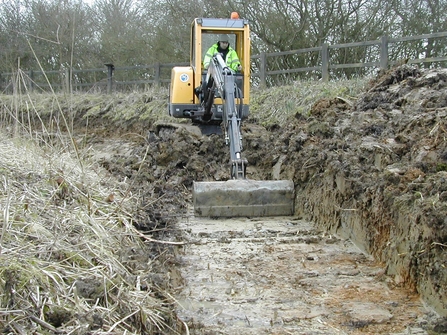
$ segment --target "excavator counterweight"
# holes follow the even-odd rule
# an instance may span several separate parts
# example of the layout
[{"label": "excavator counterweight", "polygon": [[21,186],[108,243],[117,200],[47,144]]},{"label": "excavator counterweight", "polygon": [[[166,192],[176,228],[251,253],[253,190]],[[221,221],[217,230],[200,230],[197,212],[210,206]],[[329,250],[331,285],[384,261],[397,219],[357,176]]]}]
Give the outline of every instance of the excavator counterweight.
[{"label": "excavator counterweight", "polygon": [[[233,19],[215,19],[203,18],[195,19],[192,25],[191,67],[176,67],[172,70],[170,92],[169,115],[179,118],[190,118],[193,123],[205,128],[220,125],[224,133],[224,138],[229,147],[230,181],[208,181],[194,182],[193,196],[195,216],[222,217],[259,216],[275,216],[294,215],[294,183],[289,180],[273,180],[257,181],[247,179],[246,172],[247,162],[242,156],[243,147],[242,143],[241,122],[249,116],[250,60],[250,42],[248,21],[237,17]],[[218,51],[213,55],[206,70],[201,62],[206,51],[205,47],[216,41],[223,34],[231,37],[230,43],[239,56],[242,72],[237,72],[228,66],[223,56]]]}]

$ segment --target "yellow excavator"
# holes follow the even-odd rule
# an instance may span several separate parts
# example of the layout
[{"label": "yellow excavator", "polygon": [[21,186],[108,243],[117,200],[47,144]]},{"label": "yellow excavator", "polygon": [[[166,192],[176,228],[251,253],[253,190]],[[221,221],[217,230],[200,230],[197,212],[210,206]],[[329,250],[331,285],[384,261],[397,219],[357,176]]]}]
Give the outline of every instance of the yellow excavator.
[{"label": "yellow excavator", "polygon": [[[192,22],[191,35],[190,66],[172,68],[169,96],[168,114],[175,118],[188,118],[202,130],[202,134],[223,133],[230,152],[230,181],[206,181],[194,182],[193,191],[194,212],[196,216],[229,217],[277,216],[292,215],[294,210],[294,183],[289,180],[269,180],[259,181],[247,179],[246,174],[247,161],[242,157],[242,145],[241,122],[249,116],[250,90],[250,33],[248,20],[241,19],[237,13],[232,13],[230,18],[197,18]],[[240,72],[229,67],[221,54],[217,52],[212,56],[206,70],[203,63],[204,57],[209,47],[218,41],[223,33],[229,40],[229,45],[237,52],[241,66]]]}]

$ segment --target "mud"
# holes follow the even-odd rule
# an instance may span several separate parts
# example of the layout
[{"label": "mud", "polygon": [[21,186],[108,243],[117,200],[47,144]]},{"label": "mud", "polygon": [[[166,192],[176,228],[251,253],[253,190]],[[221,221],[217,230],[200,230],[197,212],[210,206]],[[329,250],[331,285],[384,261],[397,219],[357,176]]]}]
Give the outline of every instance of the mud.
[{"label": "mud", "polygon": [[[278,125],[266,129],[250,119],[243,124],[244,154],[248,162],[247,178],[258,180],[289,179],[295,183],[295,219],[313,223],[317,229],[345,241],[351,241],[359,248],[358,252],[325,250],[326,243],[312,244],[313,249],[305,248],[299,243],[285,244],[289,249],[283,262],[301,272],[291,275],[284,265],[279,266],[277,258],[252,284],[247,284],[248,271],[267,266],[267,261],[261,265],[257,249],[275,244],[273,239],[240,251],[240,260],[228,259],[222,266],[221,273],[231,268],[241,268],[239,276],[231,269],[228,280],[220,279],[222,294],[234,281],[241,294],[234,310],[219,324],[217,316],[210,319],[215,308],[214,298],[221,304],[223,296],[204,298],[194,271],[211,265],[208,254],[194,250],[194,246],[188,247],[192,254],[184,255],[187,266],[181,270],[191,288],[191,298],[205,304],[201,310],[196,304],[195,315],[185,315],[194,323],[196,319],[210,334],[222,332],[233,321],[247,329],[263,322],[261,329],[268,333],[266,322],[283,322],[292,318],[292,308],[299,316],[290,323],[302,332],[311,324],[315,332],[320,331],[315,322],[332,326],[345,333],[355,333],[366,327],[370,333],[399,333],[407,327],[423,327],[425,331],[446,331],[443,317],[447,317],[447,270],[447,143],[447,70],[422,71],[416,67],[405,65],[381,75],[371,82],[364,94],[354,101],[338,98],[317,101],[308,116],[298,114],[286,125]],[[142,230],[157,227],[174,227],[179,217],[185,216],[191,203],[192,181],[228,180],[229,176],[228,154],[223,139],[217,135],[201,136],[184,126],[158,127],[154,126],[125,159],[120,160],[119,155],[114,156],[113,162],[105,160],[103,164],[113,173],[131,178],[141,195],[139,208],[143,208],[136,223]],[[241,318],[239,307],[248,308],[263,296],[254,287],[264,290],[266,285],[278,296],[276,301],[269,301],[270,306],[262,317],[249,313]],[[418,296],[435,312],[436,317],[418,324],[421,308]],[[372,304],[377,307],[380,321],[366,317],[354,317],[359,310],[372,310]],[[331,277],[338,282],[343,271],[348,271],[349,284],[338,286],[326,278],[326,288],[318,279]],[[163,233],[165,238],[177,238],[202,233],[185,231],[185,225],[177,232]],[[315,305],[304,305],[305,289],[319,296]],[[215,248],[226,248],[219,257],[225,258],[232,250],[232,241]],[[293,307],[279,307],[277,302],[290,296],[292,288],[295,298],[285,304]],[[307,254],[313,254],[319,261],[300,261]],[[303,263],[316,265],[306,276]],[[253,223],[248,221],[238,229],[253,229]],[[320,297],[330,294],[331,307]],[[202,280],[210,281],[211,274],[204,274]],[[306,313],[315,313],[320,317],[308,318]],[[376,263],[364,256],[359,252],[371,255]],[[256,261],[247,264],[249,253]],[[340,265],[345,270],[337,270],[332,261]],[[269,276],[276,279],[269,286]],[[303,309],[298,312],[298,304],[304,304]],[[213,321],[218,330],[211,331]],[[206,298],[211,309],[206,311]],[[368,293],[374,287],[370,301]],[[414,311],[404,316],[410,307]],[[144,164],[138,165],[144,156]],[[209,289],[217,289],[214,283]],[[400,308],[403,314],[395,313]],[[222,295],[234,298],[232,294]]]},{"label": "mud", "polygon": [[155,244],[152,251],[160,266],[159,273],[152,274],[154,286],[169,290],[178,300],[178,332],[194,334],[424,334],[447,333],[447,141],[447,70],[422,70],[414,66],[404,65],[377,76],[358,99],[335,98],[317,101],[308,116],[297,113],[288,123],[264,128],[252,117],[243,124],[244,157],[248,160],[247,177],[257,180],[291,179],[295,186],[295,213],[292,217],[263,220],[256,218],[215,221],[195,218],[191,213],[193,181],[219,181],[229,179],[228,153],[223,139],[219,135],[202,136],[184,125],[160,126],[148,119],[111,117],[110,104],[89,120],[89,136],[85,136],[85,118],[91,111],[79,112],[76,124],[79,147],[91,147],[85,157],[97,162],[129,187],[136,200],[135,226],[159,239],[190,242],[181,249]]},{"label": "mud", "polygon": [[[341,111],[337,102],[329,104],[336,109],[324,108],[325,117],[323,122],[328,124],[332,134],[317,132],[307,140],[299,154],[287,155],[288,159],[293,160],[292,169],[284,168],[284,174],[294,171],[293,177],[298,187],[297,213],[325,228],[351,239],[366,252],[385,265],[387,275],[391,275],[397,284],[420,293],[424,300],[443,316],[447,315],[446,295],[447,265],[446,243],[447,234],[446,171],[447,153],[446,140],[447,70],[423,72],[412,66],[404,66],[378,78],[352,108]],[[305,164],[308,157],[314,157],[310,169],[295,168]],[[324,113],[316,108],[315,113]],[[317,153],[316,148],[324,149]],[[303,127],[293,127],[297,130]]]},{"label": "mud", "polygon": [[178,314],[183,323],[180,327],[183,334],[383,334],[427,334],[422,327],[430,320],[418,294],[397,287],[385,274],[382,266],[363,253],[348,240],[320,231],[311,223],[292,217],[215,220],[191,217],[179,222],[179,228],[183,230],[189,244],[179,250],[180,274],[173,278],[181,278],[178,284]]},{"label": "mud", "polygon": [[[447,286],[447,256],[446,252],[447,232],[447,120],[447,70],[422,71],[416,67],[405,65],[383,74],[372,81],[364,94],[354,103],[338,98],[328,101],[317,101],[308,118],[298,115],[288,126],[265,130],[254,124],[246,124],[244,129],[245,155],[249,163],[249,179],[292,179],[296,187],[295,216],[315,223],[319,229],[353,241],[362,251],[370,255],[383,266],[384,274],[391,278],[393,285],[419,294],[427,304],[443,317],[447,316],[447,296],[445,290]],[[438,326],[437,331],[446,331],[442,326]]]}]

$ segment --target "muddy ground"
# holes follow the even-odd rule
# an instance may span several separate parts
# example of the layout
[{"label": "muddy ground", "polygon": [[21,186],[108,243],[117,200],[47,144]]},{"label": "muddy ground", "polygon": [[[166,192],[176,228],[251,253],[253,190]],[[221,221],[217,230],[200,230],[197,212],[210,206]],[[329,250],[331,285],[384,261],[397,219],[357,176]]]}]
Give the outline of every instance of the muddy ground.
[{"label": "muddy ground", "polygon": [[183,322],[182,333],[199,334],[242,334],[246,335],[269,334],[349,334],[353,335],[362,334],[427,334],[428,326],[434,321],[434,315],[424,306],[416,293],[399,287],[385,274],[382,266],[363,253],[349,241],[317,229],[312,223],[293,217],[248,218],[220,220],[205,218],[189,217],[180,221],[179,227],[184,231],[184,237],[187,242],[178,252],[178,257],[181,261],[178,274],[174,273],[176,293],[178,318]]},{"label": "muddy ground", "polygon": [[[447,317],[447,141],[447,70],[425,71],[413,66],[404,65],[379,76],[371,81],[365,92],[356,100],[337,98],[317,101],[308,116],[297,114],[286,126],[274,125],[266,129],[250,119],[243,126],[245,156],[248,160],[248,177],[252,179],[292,179],[296,188],[295,217],[315,223],[317,228],[350,240],[384,267],[384,274],[391,277],[393,285],[419,294],[427,304],[443,317]],[[202,137],[184,128],[154,127],[133,151],[134,162],[127,158],[125,162],[104,162],[112,173],[131,177],[136,171],[138,162],[148,148],[146,163],[136,177],[138,186],[149,199],[161,199],[148,207],[143,204],[139,225],[143,229],[161,221],[168,225],[178,216],[185,215],[191,200],[191,188],[193,180],[224,180],[229,177],[228,154],[223,141],[218,135]],[[442,320],[435,327],[438,332],[447,332],[446,324]]]},{"label": "muddy ground", "polygon": [[[324,307],[319,293],[320,305],[307,307],[294,315],[280,318],[281,308],[276,306],[270,314],[270,325],[263,325],[262,332],[276,334],[309,334],[330,333],[328,329],[333,329],[333,334],[380,333],[447,333],[447,119],[447,70],[422,70],[414,66],[404,65],[376,77],[357,99],[336,98],[316,101],[309,115],[296,114],[286,125],[261,126],[253,116],[243,124],[244,155],[248,162],[248,179],[291,179],[295,183],[296,197],[292,228],[299,222],[307,228],[296,229],[319,239],[309,244],[301,240],[286,244],[287,251],[264,241],[248,250],[240,250],[240,256],[248,255],[258,248],[280,248],[288,261],[286,267],[271,267],[271,284],[286,282],[287,267],[316,263],[320,268],[302,272],[301,277],[291,278],[295,290],[305,289],[295,299],[315,291],[330,292],[340,297],[338,304],[350,312],[338,314],[338,322],[330,321],[328,328],[317,328],[341,311],[336,305]],[[191,189],[194,180],[226,180],[229,176],[228,153],[223,139],[219,135],[201,136],[187,127],[156,126],[152,121],[137,119],[119,120],[108,117],[113,109],[108,105],[87,119],[89,136],[85,137],[86,117],[92,111],[90,107],[78,112],[75,124],[80,143],[86,142],[96,148],[91,156],[117,178],[130,183],[134,194],[139,194],[135,226],[143,231],[149,231],[158,239],[195,241],[194,231],[184,225],[191,216]],[[185,294],[181,274],[192,276],[187,253],[173,246],[156,244],[153,250],[164,256],[159,273],[153,274],[153,284],[171,290],[180,297]],[[323,272],[333,276],[338,270],[338,276],[358,279],[357,284],[321,288],[314,278]],[[225,320],[214,329],[203,322],[195,331],[202,334],[226,334]],[[389,298],[358,300],[362,296],[368,297],[367,285],[376,286],[377,291],[388,292]],[[179,332],[194,329],[194,317],[179,315]],[[238,276],[245,278],[253,268],[262,267],[262,259],[254,258]],[[248,317],[241,325],[251,335],[256,317]],[[336,236],[338,251],[332,253],[321,246],[332,246],[327,237]],[[272,243],[285,232],[276,226],[271,231]],[[198,252],[195,262],[212,266],[206,256]],[[372,318],[357,315],[355,311],[367,309],[377,314]],[[239,227],[217,233],[240,236]],[[284,320],[295,323],[290,331],[281,324]],[[195,232],[201,237],[214,239],[217,235]],[[231,252],[231,241],[227,241],[226,249],[221,253]],[[409,315],[404,320],[394,316],[405,313]],[[337,264],[357,264],[336,269]],[[324,272],[324,267],[333,267],[333,272]],[[245,306],[249,306],[251,300],[244,296]],[[248,220],[247,227],[253,228],[253,222]],[[342,253],[344,259],[337,259],[337,253]],[[258,230],[268,223],[259,223]]]}]

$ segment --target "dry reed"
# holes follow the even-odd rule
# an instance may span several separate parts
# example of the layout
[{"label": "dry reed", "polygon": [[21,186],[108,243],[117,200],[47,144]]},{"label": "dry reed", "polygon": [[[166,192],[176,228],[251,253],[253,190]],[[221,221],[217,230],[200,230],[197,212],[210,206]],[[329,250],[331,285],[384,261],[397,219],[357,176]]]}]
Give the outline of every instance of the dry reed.
[{"label": "dry reed", "polygon": [[[0,188],[0,203],[3,223],[0,241],[0,324],[3,330],[12,334],[47,333],[82,334],[149,334],[168,328],[169,303],[156,298],[150,283],[142,284],[151,272],[152,266],[147,239],[131,225],[134,200],[127,190],[127,185],[114,179],[93,162],[84,161],[80,163],[78,155],[64,145],[40,145],[24,130],[21,136],[11,136],[4,127],[0,132],[0,173],[2,177]],[[108,200],[111,194],[115,195],[113,201]],[[39,139],[48,138],[48,133]]]}]

